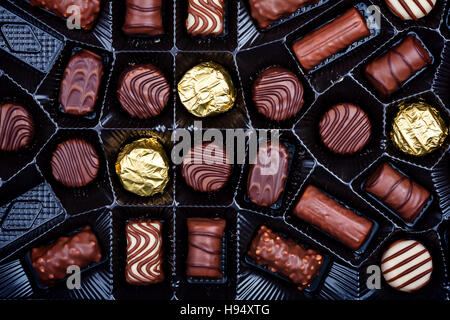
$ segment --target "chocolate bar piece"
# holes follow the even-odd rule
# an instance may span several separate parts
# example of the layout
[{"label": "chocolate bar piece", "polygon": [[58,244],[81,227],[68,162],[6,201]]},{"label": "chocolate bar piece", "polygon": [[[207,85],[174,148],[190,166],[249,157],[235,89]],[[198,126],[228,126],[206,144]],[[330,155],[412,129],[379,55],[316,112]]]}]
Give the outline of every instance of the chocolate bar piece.
[{"label": "chocolate bar piece", "polygon": [[225,4],[225,0],[188,0],[188,16],[186,23],[187,33],[188,33],[194,36],[207,36],[212,35],[217,36],[222,34],[224,30]]},{"label": "chocolate bar piece", "polygon": [[42,284],[48,286],[52,286],[59,280],[64,279],[67,275],[67,267],[74,265],[82,269],[93,263],[98,263],[102,257],[101,249],[96,236],[92,231],[90,226],[86,226],[80,232],[68,237],[61,237],[52,244],[39,247],[33,248],[30,255],[32,265]]},{"label": "chocolate bar piece", "polygon": [[312,282],[320,272],[323,262],[323,256],[315,250],[304,248],[291,239],[286,239],[273,232],[272,230],[263,225],[259,230],[252,242],[248,254],[258,265],[264,266],[268,267],[271,272],[277,273],[289,279],[298,286],[298,290],[302,290],[310,286]]},{"label": "chocolate bar piece", "polygon": [[75,7],[79,10],[80,18],[81,28],[86,30],[90,30],[94,24],[97,18],[100,11],[100,6],[101,0],[34,0],[30,0],[30,4],[33,6],[41,7],[57,15],[58,17],[67,18],[74,14],[75,11],[72,9]]},{"label": "chocolate bar piece", "polygon": [[87,114],[92,112],[98,97],[99,89],[103,73],[103,68],[102,59],[99,55],[87,50],[81,50],[72,56],[64,72],[60,90],[59,101],[64,111],[69,114],[79,116]]},{"label": "chocolate bar piece", "polygon": [[162,223],[158,221],[154,221],[143,219],[128,222],[126,226],[127,249],[126,267],[125,274],[127,283],[135,285],[144,285],[158,283],[163,281],[165,277],[162,267],[163,258],[162,237],[161,233]]},{"label": "chocolate bar piece", "polygon": [[255,164],[251,164],[247,185],[247,193],[250,200],[257,205],[267,207],[273,205],[280,197],[284,189],[286,180],[290,157],[287,148],[282,143],[275,145],[270,142],[268,142],[266,146],[259,148],[256,158]]},{"label": "chocolate bar piece", "polygon": [[408,223],[413,223],[422,211],[428,202],[431,194],[424,188],[394,169],[387,163],[382,163],[368,179],[364,187],[366,191],[372,194],[381,201],[396,212]]},{"label": "chocolate bar piece", "polygon": [[15,103],[7,103],[0,105],[0,151],[11,152],[15,152],[27,147],[30,144],[34,134],[34,122],[30,113],[22,105]]},{"label": "chocolate bar piece", "polygon": [[251,10],[251,14],[261,28],[266,28],[281,19],[287,17],[292,14],[299,9],[318,2],[318,0],[249,0]]},{"label": "chocolate bar piece", "polygon": [[125,22],[122,28],[123,32],[128,35],[145,35],[154,36],[163,34],[164,32],[162,14],[162,6],[163,0],[126,0],[126,7]]},{"label": "chocolate bar piece", "polygon": [[352,8],[331,22],[293,43],[293,49],[301,65],[308,71],[319,65],[322,61],[344,49],[359,40],[369,36],[370,32],[364,19],[356,8]]},{"label": "chocolate bar piece", "polygon": [[409,34],[400,44],[390,49],[387,53],[368,64],[365,68],[365,75],[370,82],[383,97],[387,97],[398,89],[410,78],[416,73],[429,64],[432,60],[427,50],[418,39]]},{"label": "chocolate bar piece", "polygon": [[188,232],[188,248],[187,267],[186,272],[188,277],[197,277],[217,279],[223,279],[221,256],[222,256],[222,247],[224,230],[226,225],[226,220],[219,218],[190,218],[187,220]]},{"label": "chocolate bar piece", "polygon": [[370,235],[373,225],[372,221],[358,215],[340,204],[326,195],[314,186],[309,184],[294,209],[293,214],[304,221],[313,225],[332,236],[351,249],[358,250],[361,246]]}]

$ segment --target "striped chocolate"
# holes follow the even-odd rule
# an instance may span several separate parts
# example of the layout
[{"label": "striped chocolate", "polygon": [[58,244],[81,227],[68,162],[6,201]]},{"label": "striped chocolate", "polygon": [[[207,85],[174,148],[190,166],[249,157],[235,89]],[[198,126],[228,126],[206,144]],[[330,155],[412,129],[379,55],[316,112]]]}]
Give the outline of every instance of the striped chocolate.
[{"label": "striped chocolate", "polygon": [[393,13],[397,16],[403,20],[414,20],[416,21],[421,18],[429,14],[429,13],[434,7],[436,3],[436,0],[385,0],[387,5],[391,11]]},{"label": "striped chocolate", "polygon": [[15,103],[7,103],[0,106],[0,151],[11,152],[15,152],[30,145],[34,132],[34,124],[31,114],[22,106]]},{"label": "striped chocolate", "polygon": [[225,0],[188,0],[188,16],[186,23],[187,32],[194,36],[207,36],[212,35],[217,36],[223,33],[224,28],[225,6]]},{"label": "striped chocolate", "polygon": [[126,0],[126,6],[125,21],[122,30],[126,35],[146,35],[153,36],[160,35],[164,33],[162,14],[162,6],[163,0]]}]

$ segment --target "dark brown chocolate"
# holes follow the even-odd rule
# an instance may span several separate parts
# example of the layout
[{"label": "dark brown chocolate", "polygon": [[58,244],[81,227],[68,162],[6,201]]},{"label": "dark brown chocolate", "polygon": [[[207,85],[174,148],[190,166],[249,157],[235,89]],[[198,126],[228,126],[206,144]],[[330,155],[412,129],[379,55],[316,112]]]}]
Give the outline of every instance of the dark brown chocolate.
[{"label": "dark brown chocolate", "polygon": [[224,30],[225,6],[225,0],[188,0],[188,16],[186,20],[187,33],[196,36],[208,36],[212,35],[217,36],[222,34]]},{"label": "dark brown chocolate", "polygon": [[290,158],[287,148],[281,143],[277,145],[274,145],[269,141],[266,146],[259,148],[254,164],[251,165],[247,183],[247,193],[250,200],[254,203],[260,206],[264,206],[268,207],[277,202],[284,190]]},{"label": "dark brown chocolate", "polygon": [[69,114],[79,116],[94,112],[94,107],[98,97],[99,89],[103,74],[102,57],[88,50],[81,50],[72,56],[64,72],[60,90],[59,101],[64,111]]},{"label": "dark brown chocolate", "polygon": [[270,67],[262,72],[258,77],[254,83],[252,93],[253,101],[259,113],[260,113],[270,120],[281,121],[294,117],[300,110],[304,102],[303,96],[304,92],[303,86],[295,74],[285,68],[277,67]]},{"label": "dark brown chocolate", "polygon": [[400,88],[409,78],[429,64],[432,60],[427,50],[418,39],[409,34],[401,43],[391,49],[385,54],[368,64],[365,68],[365,74],[367,78],[380,94],[383,97],[387,97]]},{"label": "dark brown chocolate", "polygon": [[162,14],[162,4],[163,0],[126,0],[126,5],[125,22],[122,28],[123,32],[128,35],[145,35],[154,36],[163,34],[164,32]]},{"label": "dark brown chocolate", "polygon": [[319,124],[319,132],[323,143],[332,151],[338,154],[348,155],[353,154],[361,150],[369,141],[371,134],[371,124],[367,115],[360,107],[347,103],[340,103],[329,109],[323,116]]},{"label": "dark brown chocolate", "polygon": [[316,278],[319,273],[323,263],[323,256],[315,250],[304,248],[291,239],[286,239],[273,232],[272,230],[263,225],[259,230],[252,242],[248,255],[259,265],[268,267],[271,272],[277,273],[289,279],[298,286],[298,290],[302,290],[310,286],[312,281]]},{"label": "dark brown chocolate", "polygon": [[314,186],[308,185],[294,209],[293,214],[304,221],[313,225],[332,236],[351,249],[356,250],[360,248],[363,243],[367,240],[371,232],[373,225],[372,221],[358,215],[327,196]]},{"label": "dark brown chocolate", "polygon": [[195,277],[219,279],[223,278],[222,267],[222,248],[224,232],[226,225],[226,220],[219,218],[190,218],[187,220],[188,232],[188,252],[186,273],[188,277]]},{"label": "dark brown chocolate", "polygon": [[93,146],[88,142],[82,139],[74,138],[76,139],[67,140],[59,144],[53,154],[51,161],[51,165],[52,173],[56,181],[57,181],[68,187],[81,187],[87,185],[95,179],[98,173],[99,167],[99,158],[97,153]]},{"label": "dark brown chocolate", "polygon": [[122,107],[130,116],[142,119],[147,119],[159,115],[167,105],[170,94],[170,86],[161,70],[150,64],[133,66],[123,72],[119,80],[119,84],[117,94]]},{"label": "dark brown chocolate", "polygon": [[34,124],[33,119],[29,112],[22,106],[16,103],[8,103],[0,105],[0,151],[11,152],[16,152],[26,147],[30,144],[34,134]]},{"label": "dark brown chocolate", "polygon": [[369,178],[365,184],[365,190],[373,195],[396,212],[408,223],[413,223],[422,211],[430,199],[430,193],[424,188],[399,172],[394,169],[387,163],[382,163]]},{"label": "dark brown chocolate", "polygon": [[82,269],[94,263],[98,263],[102,257],[101,249],[96,236],[92,231],[90,226],[86,226],[80,232],[68,237],[61,237],[53,243],[39,247],[33,248],[30,255],[32,265],[42,284],[48,286],[54,285],[56,281],[63,279],[67,276],[67,267],[74,265]]},{"label": "dark brown chocolate", "polygon": [[311,33],[305,36],[293,44],[293,49],[301,65],[308,71],[319,65],[322,61],[331,56],[346,48],[355,42],[369,36],[370,32],[364,19],[356,8],[352,8],[331,22]]}]

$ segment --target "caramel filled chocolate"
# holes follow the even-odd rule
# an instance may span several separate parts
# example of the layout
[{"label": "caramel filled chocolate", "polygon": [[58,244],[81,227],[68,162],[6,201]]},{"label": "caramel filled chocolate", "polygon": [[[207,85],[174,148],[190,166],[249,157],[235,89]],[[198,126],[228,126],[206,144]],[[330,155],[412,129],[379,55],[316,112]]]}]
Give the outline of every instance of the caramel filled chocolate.
[{"label": "caramel filled chocolate", "polygon": [[293,44],[293,49],[301,65],[308,71],[319,65],[322,61],[344,49],[359,40],[369,36],[370,32],[364,19],[356,8],[352,8],[331,22],[300,39]]},{"label": "caramel filled chocolate", "polygon": [[269,141],[266,146],[259,148],[255,163],[251,165],[247,183],[247,193],[250,200],[257,205],[268,207],[274,204],[280,197],[284,190],[290,158],[287,148],[283,144],[273,145]]},{"label": "caramel filled chocolate", "polygon": [[8,103],[0,105],[0,151],[11,152],[16,152],[29,146],[34,134],[34,122],[30,113],[22,105],[15,103]]},{"label": "caramel filled chocolate", "polygon": [[220,218],[190,218],[187,220],[188,232],[188,248],[187,267],[186,272],[188,277],[197,277],[217,279],[223,279],[222,266],[222,250],[223,236],[226,224],[226,221]]},{"label": "caramel filled chocolate", "polygon": [[365,68],[365,75],[370,82],[383,97],[387,97],[397,90],[410,78],[416,73],[429,64],[432,60],[427,50],[418,39],[409,34],[401,43],[392,48],[385,54],[368,64]]},{"label": "caramel filled chocolate", "polygon": [[211,0],[207,1],[203,0],[188,0],[188,17],[186,21],[187,34],[188,33],[194,36],[207,36],[212,35],[217,36],[222,34],[224,30],[225,6],[226,0]]},{"label": "caramel filled chocolate", "polygon": [[126,5],[125,22],[122,28],[123,32],[128,35],[145,35],[154,36],[163,34],[164,32],[162,14],[162,4],[163,0],[126,0]]},{"label": "caramel filled chocolate", "polygon": [[74,265],[82,269],[93,263],[98,263],[102,257],[101,249],[96,236],[91,230],[91,226],[86,226],[79,232],[69,237],[61,237],[53,243],[49,245],[45,245],[32,249],[30,256],[32,265],[42,284],[48,286],[54,285],[56,281],[63,279],[68,275],[66,271],[68,267]]},{"label": "caramel filled chocolate", "polygon": [[332,236],[351,249],[358,250],[361,246],[370,235],[373,225],[371,221],[361,216],[346,208],[326,195],[314,186],[309,184],[293,210],[293,214],[304,221],[313,225]]},{"label": "caramel filled chocolate", "polygon": [[397,213],[408,223],[413,223],[418,217],[430,199],[430,193],[424,188],[394,169],[387,163],[384,163],[377,168],[377,169],[368,179],[364,186],[365,190],[373,195]]}]

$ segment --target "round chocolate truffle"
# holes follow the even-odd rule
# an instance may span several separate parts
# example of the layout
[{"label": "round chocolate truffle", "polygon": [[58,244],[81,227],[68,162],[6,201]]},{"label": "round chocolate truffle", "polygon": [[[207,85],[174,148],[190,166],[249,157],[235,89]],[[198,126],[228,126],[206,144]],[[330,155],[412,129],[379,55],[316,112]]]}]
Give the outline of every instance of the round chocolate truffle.
[{"label": "round chocolate truffle", "polygon": [[97,176],[99,168],[99,158],[97,153],[92,144],[82,139],[75,138],[63,142],[58,145],[52,156],[51,163],[52,173],[56,181],[57,181],[68,187],[80,187],[85,186],[94,180]]},{"label": "round chocolate truffle", "polygon": [[286,69],[279,67],[270,67],[260,74],[254,83],[252,93],[254,102],[258,112],[260,113],[270,120],[281,121],[294,117],[300,110],[304,102],[303,96],[304,92],[303,86],[295,74]]},{"label": "round chocolate truffle", "polygon": [[123,109],[132,117],[143,119],[147,119],[159,115],[167,105],[170,94],[170,86],[161,70],[150,64],[131,67],[124,71],[120,78],[117,94]]},{"label": "round chocolate truffle", "polygon": [[382,273],[387,283],[394,289],[405,292],[413,292],[418,290],[425,286],[430,281],[433,268],[432,258],[427,248],[419,242],[415,240],[410,240],[402,239],[391,244],[382,256],[381,265]]},{"label": "round chocolate truffle", "polygon": [[371,124],[367,115],[360,107],[347,103],[340,103],[329,109],[323,116],[319,124],[319,131],[322,141],[329,149],[335,153],[345,155],[353,154],[361,150],[369,141],[371,134]]},{"label": "round chocolate truffle", "polygon": [[0,151],[13,152],[19,151],[19,150],[28,146],[32,139],[34,131],[34,125],[32,117],[28,111],[22,106],[15,103],[9,103],[0,105]]},{"label": "round chocolate truffle", "polygon": [[231,175],[232,167],[223,148],[213,143],[205,143],[192,147],[183,159],[181,172],[187,184],[197,191],[204,192],[211,192],[216,191],[224,187]]},{"label": "round chocolate truffle", "polygon": [[398,17],[403,20],[414,20],[416,21],[421,18],[429,14],[429,13],[434,7],[436,3],[436,0],[385,0],[387,5],[392,13]]}]

